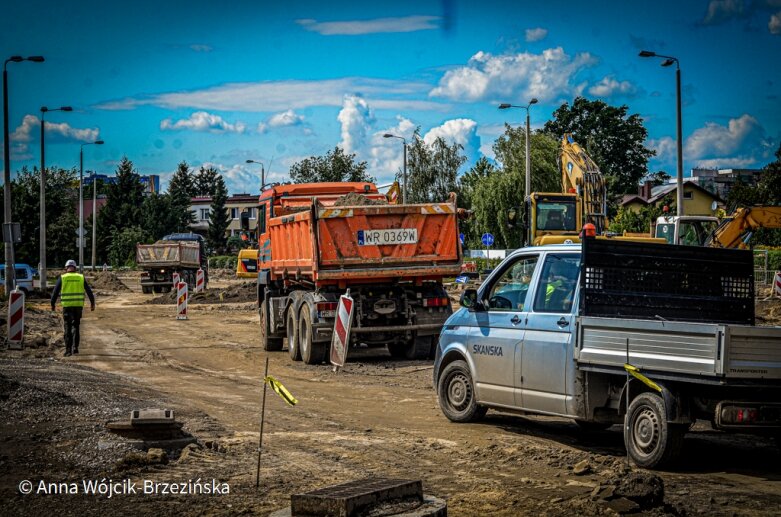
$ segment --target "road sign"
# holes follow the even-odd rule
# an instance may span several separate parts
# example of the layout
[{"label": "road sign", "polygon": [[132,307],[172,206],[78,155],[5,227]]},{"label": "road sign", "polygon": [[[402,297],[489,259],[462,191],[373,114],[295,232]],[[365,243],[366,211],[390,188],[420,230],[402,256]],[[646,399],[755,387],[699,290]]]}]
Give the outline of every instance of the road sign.
[{"label": "road sign", "polygon": [[463,245],[465,241],[465,237],[463,233],[460,233],[459,236],[460,243]]},{"label": "road sign", "polygon": [[353,300],[349,295],[349,289],[346,294],[341,296],[337,310],[334,330],[332,338],[330,357],[330,362],[337,367],[341,367],[345,364],[349,343],[349,336],[351,324],[353,308]]},{"label": "road sign", "polygon": [[76,241],[76,246],[77,248],[82,247],[86,247],[86,238],[82,238],[82,239],[77,238]]},{"label": "road sign", "polygon": [[490,233],[484,233],[482,236],[481,240],[483,244],[484,245],[488,247],[489,246],[493,245],[494,241],[494,236]]},{"label": "road sign", "polygon": [[455,278],[455,283],[464,284],[468,282],[469,278],[469,277],[465,275],[462,275]]},{"label": "road sign", "polygon": [[84,237],[86,235],[87,231],[83,229],[79,228],[78,227],[75,231],[75,232],[78,238],[78,236]]}]

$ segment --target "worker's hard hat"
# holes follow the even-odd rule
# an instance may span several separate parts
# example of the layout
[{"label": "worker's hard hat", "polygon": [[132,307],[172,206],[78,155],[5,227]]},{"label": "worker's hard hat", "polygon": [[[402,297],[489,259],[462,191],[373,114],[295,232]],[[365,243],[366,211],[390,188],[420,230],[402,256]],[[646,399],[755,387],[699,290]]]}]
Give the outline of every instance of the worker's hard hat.
[{"label": "worker's hard hat", "polygon": [[72,260],[68,260],[65,265],[65,268],[72,267],[76,268],[77,266],[77,265],[76,261],[71,259]]}]

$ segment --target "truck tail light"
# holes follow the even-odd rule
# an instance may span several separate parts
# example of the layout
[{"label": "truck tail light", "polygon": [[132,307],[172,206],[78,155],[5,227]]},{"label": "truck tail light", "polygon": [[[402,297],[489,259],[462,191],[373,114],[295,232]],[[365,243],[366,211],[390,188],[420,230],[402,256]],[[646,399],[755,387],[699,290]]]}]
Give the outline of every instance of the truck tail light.
[{"label": "truck tail light", "polygon": [[434,298],[423,298],[423,307],[447,307],[449,302],[449,297],[438,297]]},{"label": "truck tail light", "polygon": [[317,302],[316,307],[318,318],[330,318],[335,317],[338,304],[337,302]]}]

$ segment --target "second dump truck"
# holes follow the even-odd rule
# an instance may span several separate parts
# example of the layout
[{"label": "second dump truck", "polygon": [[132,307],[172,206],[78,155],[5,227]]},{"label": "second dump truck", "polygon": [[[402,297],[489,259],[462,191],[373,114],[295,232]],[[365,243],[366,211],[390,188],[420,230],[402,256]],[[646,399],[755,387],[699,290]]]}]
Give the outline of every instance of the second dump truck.
[{"label": "second dump truck", "polygon": [[312,364],[325,362],[330,345],[339,298],[348,291],[354,302],[350,346],[386,346],[393,357],[426,358],[432,354],[436,337],[452,311],[450,300],[442,284],[443,278],[459,275],[462,258],[458,234],[455,198],[443,203],[398,205],[389,204],[373,183],[345,182],[281,185],[263,191],[259,199],[258,220],[258,295],[261,341],[264,350],[281,350],[286,337],[290,358]]},{"label": "second dump truck", "polygon": [[201,268],[205,274],[205,281],[208,285],[208,261],[205,253],[203,237],[198,234],[188,233],[169,234],[153,244],[137,244],[136,262],[143,271],[140,281],[143,293],[148,294],[153,292],[158,293],[171,291],[173,287],[173,274],[177,273],[183,281],[188,283],[190,289],[195,289],[196,273]]}]

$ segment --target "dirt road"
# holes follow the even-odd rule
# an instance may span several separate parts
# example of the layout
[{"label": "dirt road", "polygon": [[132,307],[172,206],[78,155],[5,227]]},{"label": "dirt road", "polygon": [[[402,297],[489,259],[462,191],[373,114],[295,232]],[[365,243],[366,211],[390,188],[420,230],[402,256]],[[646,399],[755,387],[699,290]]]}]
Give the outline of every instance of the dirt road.
[{"label": "dirt road", "polygon": [[[482,424],[452,425],[440,412],[432,386],[430,361],[392,361],[383,354],[355,356],[343,371],[334,374],[327,366],[314,367],[292,362],[286,352],[269,353],[271,375],[281,380],[301,403],[291,408],[270,392],[267,407],[260,490],[254,488],[262,371],[266,355],[258,346],[257,317],[253,303],[191,305],[189,321],[175,321],[173,306],[143,304],[149,297],[133,291],[100,298],[98,310],[84,317],[81,355],[70,358],[55,357],[51,369],[59,372],[90,367],[111,375],[104,389],[126,396],[138,388],[137,402],[175,407],[189,432],[208,446],[166,466],[140,467],[131,474],[183,482],[196,476],[221,479],[231,484],[231,495],[219,497],[115,498],[100,508],[105,512],[250,513],[263,514],[287,505],[293,493],[369,476],[422,478],[426,492],[448,499],[450,515],[614,515],[613,510],[590,496],[596,487],[627,470],[619,425],[604,432],[585,434],[569,421],[490,412]],[[665,506],[654,509],[650,514],[777,515],[781,506],[780,453],[770,440],[750,437],[729,437],[711,430],[708,424],[700,424],[687,436],[685,457],[676,470],[659,473],[665,482]],[[39,510],[42,503],[13,494],[14,513]],[[92,511],[94,501],[73,498],[64,508]],[[67,500],[49,497],[45,508],[66,504]],[[573,467],[585,460],[588,467],[583,475],[575,475]],[[14,447],[18,438],[6,437],[4,443]],[[57,475],[56,467],[48,466],[49,476]],[[117,410],[116,418],[125,416],[126,408]],[[2,363],[11,372],[14,364]]]}]

